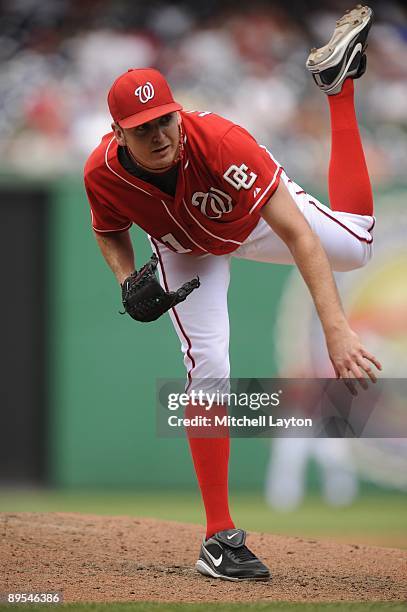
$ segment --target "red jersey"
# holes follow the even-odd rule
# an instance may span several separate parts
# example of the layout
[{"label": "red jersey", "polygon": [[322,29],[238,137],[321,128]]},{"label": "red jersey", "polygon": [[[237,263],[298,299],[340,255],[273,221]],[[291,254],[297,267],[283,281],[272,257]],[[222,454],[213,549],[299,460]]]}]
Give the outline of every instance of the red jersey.
[{"label": "red jersey", "polygon": [[205,253],[220,255],[234,251],[243,243],[258,223],[261,209],[267,202],[277,188],[282,168],[265,147],[259,146],[253,137],[241,127],[215,114],[194,111],[181,113],[184,135],[184,150],[179,165],[175,197],[170,196],[151,184],[139,179],[128,172],[121,166],[117,156],[118,145],[112,132],[104,136],[100,144],[90,156],[85,166],[85,185],[91,208],[93,230],[97,232],[118,232],[128,230],[134,222],[154,238],[176,252],[198,255]]}]

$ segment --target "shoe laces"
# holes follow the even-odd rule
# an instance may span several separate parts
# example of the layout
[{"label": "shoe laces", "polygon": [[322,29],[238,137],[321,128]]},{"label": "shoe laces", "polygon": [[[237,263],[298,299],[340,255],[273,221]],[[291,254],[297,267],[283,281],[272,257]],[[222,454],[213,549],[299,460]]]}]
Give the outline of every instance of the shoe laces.
[{"label": "shoe laces", "polygon": [[248,561],[253,559],[257,559],[257,557],[244,545],[238,548],[230,548],[230,556],[235,560],[242,562]]}]

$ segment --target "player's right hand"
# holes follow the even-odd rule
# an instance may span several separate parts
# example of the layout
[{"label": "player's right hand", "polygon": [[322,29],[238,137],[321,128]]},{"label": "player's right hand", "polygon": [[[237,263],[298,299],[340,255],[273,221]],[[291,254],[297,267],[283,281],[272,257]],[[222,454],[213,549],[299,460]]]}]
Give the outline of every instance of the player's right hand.
[{"label": "player's right hand", "polygon": [[356,333],[347,325],[342,328],[326,333],[326,339],[328,351],[336,376],[345,380],[349,389],[355,394],[356,390],[352,380],[357,379],[362,388],[368,388],[367,379],[368,377],[374,384],[377,380],[376,372],[372,366],[373,364],[378,371],[382,370],[382,365],[375,356],[365,349]]}]

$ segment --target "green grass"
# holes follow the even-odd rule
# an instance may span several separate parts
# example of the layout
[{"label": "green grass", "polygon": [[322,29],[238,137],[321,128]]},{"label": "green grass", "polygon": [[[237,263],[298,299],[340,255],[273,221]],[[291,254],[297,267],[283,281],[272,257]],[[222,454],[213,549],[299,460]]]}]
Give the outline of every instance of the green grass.
[{"label": "green grass", "polygon": [[[399,603],[366,602],[314,603],[293,603],[277,602],[273,603],[233,604],[182,604],[135,602],[136,603],[81,604],[63,604],[59,606],[52,606],[54,610],[78,612],[175,612],[244,612],[250,610],[257,612],[267,611],[274,612],[377,612],[382,611],[405,612],[405,604]],[[51,606],[0,606],[0,610],[28,610],[42,612],[49,612]]]},{"label": "green grass", "polygon": [[[349,508],[333,508],[325,505],[316,497],[308,497],[300,509],[287,513],[277,512],[270,509],[259,494],[239,493],[231,496],[232,513],[236,524],[250,531],[261,531],[280,534],[315,537],[327,537],[346,542],[407,548],[407,496],[395,493],[382,494],[374,493],[363,495]],[[202,505],[197,492],[137,492],[42,491],[38,490],[25,491],[9,490],[2,489],[0,493],[0,512],[75,512],[112,515],[129,515],[203,524],[203,514]]]}]

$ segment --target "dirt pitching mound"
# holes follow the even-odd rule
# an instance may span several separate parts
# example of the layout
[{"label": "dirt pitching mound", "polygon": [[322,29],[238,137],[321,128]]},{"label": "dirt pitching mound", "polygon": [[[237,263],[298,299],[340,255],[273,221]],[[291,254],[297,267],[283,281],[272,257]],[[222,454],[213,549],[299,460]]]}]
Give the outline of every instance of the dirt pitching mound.
[{"label": "dirt pitching mound", "polygon": [[407,550],[340,544],[327,540],[277,536],[261,533],[249,533],[248,544],[272,570],[273,578],[267,582],[230,582],[206,578],[197,573],[194,567],[203,531],[201,526],[156,520],[59,513],[42,513],[0,514],[0,556],[4,570],[0,578],[0,592],[26,592],[63,591],[65,601],[131,601],[140,600],[190,602],[227,601],[233,602],[281,600],[285,601],[404,600],[406,596],[407,572]]}]

